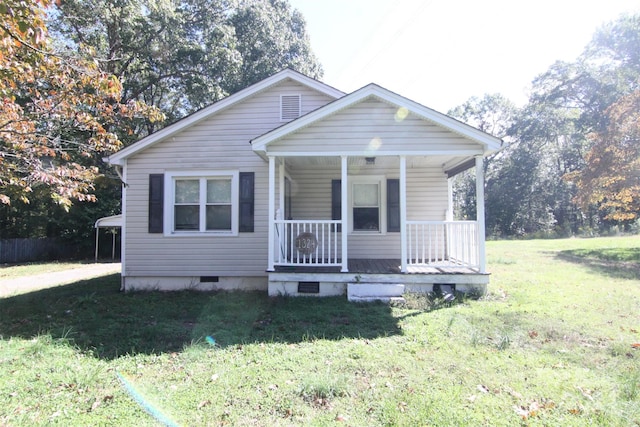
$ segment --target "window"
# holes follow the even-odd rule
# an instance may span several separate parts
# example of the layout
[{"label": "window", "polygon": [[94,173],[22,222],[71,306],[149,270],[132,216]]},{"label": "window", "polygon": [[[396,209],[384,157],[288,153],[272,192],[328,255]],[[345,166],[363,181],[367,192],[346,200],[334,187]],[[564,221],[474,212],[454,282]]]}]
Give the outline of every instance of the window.
[{"label": "window", "polygon": [[385,181],[385,177],[369,176],[358,176],[350,179],[351,184],[350,187],[351,193],[350,197],[351,211],[351,229],[355,232],[371,232],[382,233],[386,232],[386,211],[383,206],[386,206],[386,188],[382,185]]},{"label": "window", "polygon": [[165,188],[169,197],[164,198],[171,204],[165,211],[169,216],[166,222],[165,234],[177,234],[198,232],[205,233],[230,234],[238,234],[238,172],[199,173],[191,172],[175,172],[166,174],[167,184]]},{"label": "window", "polygon": [[378,183],[363,183],[361,184],[353,183],[353,227],[354,231],[380,231],[380,191]]}]

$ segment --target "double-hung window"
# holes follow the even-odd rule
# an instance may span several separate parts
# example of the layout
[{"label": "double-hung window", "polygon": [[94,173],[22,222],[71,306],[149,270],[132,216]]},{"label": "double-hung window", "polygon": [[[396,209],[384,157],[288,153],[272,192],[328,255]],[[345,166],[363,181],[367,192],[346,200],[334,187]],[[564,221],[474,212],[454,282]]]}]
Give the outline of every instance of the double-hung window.
[{"label": "double-hung window", "polygon": [[228,172],[176,172],[166,174],[167,184],[164,190],[169,193],[165,199],[173,203],[165,210],[167,217],[165,234],[207,233],[235,235],[238,231],[238,173],[233,171]]},{"label": "double-hung window", "polygon": [[386,195],[384,183],[384,177],[369,176],[351,178],[351,217],[352,230],[355,232],[371,232],[382,233],[386,232],[386,212],[384,208],[386,201]]}]

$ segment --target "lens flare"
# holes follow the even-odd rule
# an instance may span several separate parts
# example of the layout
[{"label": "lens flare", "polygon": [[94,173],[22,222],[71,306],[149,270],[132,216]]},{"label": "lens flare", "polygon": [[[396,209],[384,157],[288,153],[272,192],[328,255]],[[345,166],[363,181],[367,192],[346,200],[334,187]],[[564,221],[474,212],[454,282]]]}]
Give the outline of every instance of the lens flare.
[{"label": "lens flare", "polygon": [[373,137],[375,138],[372,138],[368,145],[367,150],[368,153],[373,153],[379,149],[382,145],[382,139],[378,137]]},{"label": "lens flare", "polygon": [[394,116],[394,118],[396,122],[400,122],[404,120],[409,115],[409,111],[408,109],[404,107],[399,107]]}]

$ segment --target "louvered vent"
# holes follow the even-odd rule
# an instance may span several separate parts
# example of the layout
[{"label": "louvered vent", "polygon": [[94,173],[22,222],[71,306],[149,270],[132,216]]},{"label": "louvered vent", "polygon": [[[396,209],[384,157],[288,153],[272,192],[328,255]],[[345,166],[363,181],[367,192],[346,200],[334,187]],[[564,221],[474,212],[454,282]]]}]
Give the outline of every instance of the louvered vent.
[{"label": "louvered vent", "polygon": [[301,95],[281,95],[281,121],[288,121],[293,120],[301,116]]}]

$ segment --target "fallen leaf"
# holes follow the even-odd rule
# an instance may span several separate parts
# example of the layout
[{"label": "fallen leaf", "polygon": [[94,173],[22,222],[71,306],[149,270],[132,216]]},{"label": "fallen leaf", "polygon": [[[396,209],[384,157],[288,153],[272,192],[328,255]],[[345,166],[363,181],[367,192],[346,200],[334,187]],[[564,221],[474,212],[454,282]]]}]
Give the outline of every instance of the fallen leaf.
[{"label": "fallen leaf", "polygon": [[489,392],[489,390],[486,386],[482,385],[478,385],[477,388],[480,392],[487,393]]},{"label": "fallen leaf", "polygon": [[209,400],[205,400],[203,401],[202,401],[198,404],[197,409],[202,409],[202,408],[211,404],[211,401]]},{"label": "fallen leaf", "polygon": [[640,348],[640,343],[634,343],[630,345],[633,347],[631,348]]},{"label": "fallen leaf", "polygon": [[335,419],[335,421],[341,422],[345,422],[347,420],[345,416],[341,415],[337,415]]}]

